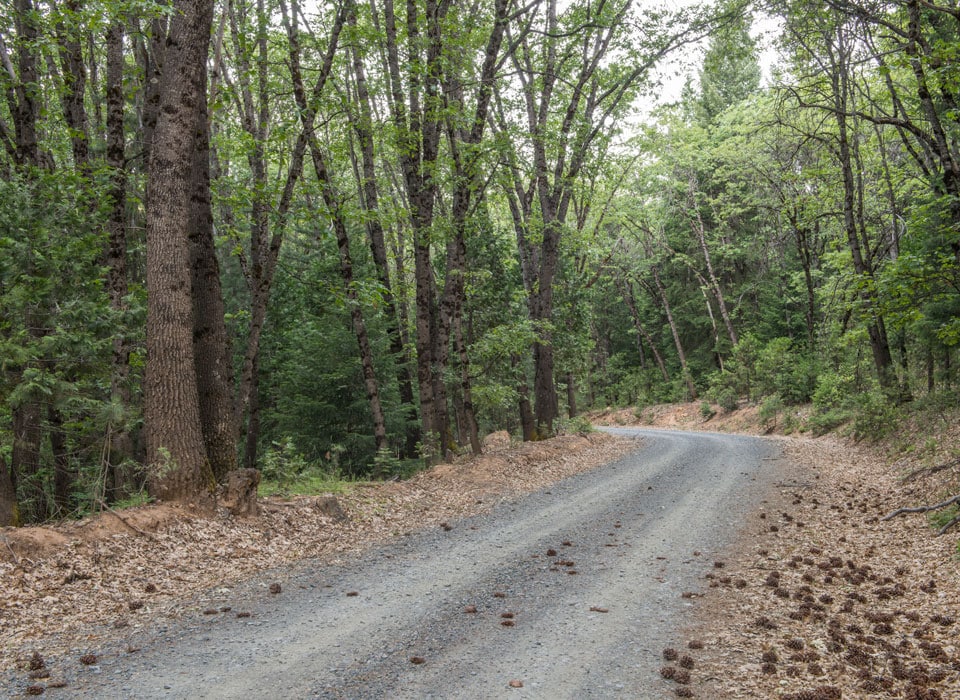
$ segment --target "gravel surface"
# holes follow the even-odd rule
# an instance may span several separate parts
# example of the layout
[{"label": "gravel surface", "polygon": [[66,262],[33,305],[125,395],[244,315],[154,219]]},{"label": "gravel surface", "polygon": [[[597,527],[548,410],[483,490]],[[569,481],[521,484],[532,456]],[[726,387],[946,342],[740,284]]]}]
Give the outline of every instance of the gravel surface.
[{"label": "gravel surface", "polygon": [[[744,518],[767,494],[780,474],[779,449],[773,442],[742,436],[622,428],[610,432],[643,438],[643,449],[600,469],[576,476],[481,515],[415,533],[333,565],[310,562],[266,573],[239,586],[208,591],[203,601],[207,609],[170,625],[134,635],[117,647],[101,649],[92,665],[76,668],[63,689],[47,688],[48,697],[147,698],[232,698],[250,696],[297,698],[663,698],[674,694],[674,685],[659,679],[660,654],[688,623],[684,614],[691,604],[681,593],[695,590],[705,573],[724,564],[713,557],[736,538]],[[21,682],[1,689],[11,695],[25,691]]]}]

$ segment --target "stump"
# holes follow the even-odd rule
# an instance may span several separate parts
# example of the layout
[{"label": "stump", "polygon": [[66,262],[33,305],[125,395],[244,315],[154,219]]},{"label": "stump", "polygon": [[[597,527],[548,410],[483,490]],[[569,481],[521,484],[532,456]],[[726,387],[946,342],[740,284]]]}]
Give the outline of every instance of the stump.
[{"label": "stump", "polygon": [[259,512],[257,500],[257,487],[260,481],[260,472],[255,469],[235,469],[226,474],[221,496],[221,505],[227,509],[233,516],[256,516]]},{"label": "stump", "polygon": [[322,496],[317,499],[314,504],[314,508],[337,522],[344,522],[349,520],[349,516],[343,508],[335,496]]}]

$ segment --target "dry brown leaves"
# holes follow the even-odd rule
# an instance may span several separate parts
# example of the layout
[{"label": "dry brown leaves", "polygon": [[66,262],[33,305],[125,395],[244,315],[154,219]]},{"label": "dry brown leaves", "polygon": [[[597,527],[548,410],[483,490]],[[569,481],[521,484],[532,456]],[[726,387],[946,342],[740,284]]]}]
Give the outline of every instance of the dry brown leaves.
[{"label": "dry brown leaves", "polygon": [[146,626],[159,618],[204,613],[196,594],[244,579],[257,572],[308,557],[329,558],[410,531],[484,511],[499,502],[539,488],[570,475],[597,467],[636,447],[633,442],[597,433],[518,445],[494,441],[487,454],[432,468],[405,482],[363,486],[338,499],[350,519],[333,518],[324,497],[303,497],[288,501],[268,500],[259,517],[248,519],[204,518],[187,509],[164,504],[102,515],[89,520],[47,528],[0,529],[0,664],[2,668],[28,664],[33,652],[53,655],[91,648],[120,628]]}]

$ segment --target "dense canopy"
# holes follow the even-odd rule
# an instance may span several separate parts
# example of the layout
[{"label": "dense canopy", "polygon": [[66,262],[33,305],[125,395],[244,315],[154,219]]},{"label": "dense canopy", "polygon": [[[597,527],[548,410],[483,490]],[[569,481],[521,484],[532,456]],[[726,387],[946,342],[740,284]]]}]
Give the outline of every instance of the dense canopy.
[{"label": "dense canopy", "polygon": [[[278,477],[312,469],[387,478],[480,446],[483,433],[504,429],[529,441],[579,427],[578,413],[593,407],[702,399],[704,413],[753,401],[767,420],[794,421],[791,405],[813,402],[815,431],[850,421],[861,436],[882,434],[895,407],[911,401],[956,402],[960,318],[960,10],[945,0],[722,1],[708,5],[609,0],[462,2],[458,0],[333,0],[301,5],[297,0],[70,0],[60,3],[13,0],[0,10],[0,525],[82,513],[138,496],[203,502],[228,472],[248,466]],[[762,78],[760,54],[777,62]]]}]

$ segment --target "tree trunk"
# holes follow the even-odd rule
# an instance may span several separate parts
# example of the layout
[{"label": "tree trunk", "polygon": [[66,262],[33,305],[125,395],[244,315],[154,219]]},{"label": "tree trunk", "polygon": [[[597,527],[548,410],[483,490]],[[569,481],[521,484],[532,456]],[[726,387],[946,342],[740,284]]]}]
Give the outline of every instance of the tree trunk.
[{"label": "tree trunk", "polygon": [[214,478],[218,481],[237,468],[237,450],[239,435],[238,416],[234,400],[232,353],[225,323],[225,311],[220,279],[220,273],[213,236],[213,222],[211,206],[209,128],[204,82],[197,121],[194,155],[189,238],[193,303],[193,348],[197,379],[201,425],[207,455]]},{"label": "tree trunk", "polygon": [[[716,298],[722,319],[733,347],[738,344],[738,337],[734,327],[718,280],[713,267],[712,260],[706,240],[705,226],[699,212],[695,207],[697,203],[691,202],[691,208],[694,214],[692,224],[702,253],[704,257],[712,294]],[[696,183],[690,183],[690,193],[692,198]],[[718,346],[717,351],[718,357],[720,352]],[[713,320],[711,311],[711,322]]]},{"label": "tree trunk", "polygon": [[[436,0],[426,0],[425,13],[428,28],[426,37],[421,35],[420,18],[416,1],[408,0],[406,10],[408,59],[411,73],[406,82],[401,78],[396,19],[392,0],[385,0],[383,5],[387,66],[390,90],[389,104],[397,138],[411,226],[413,230],[417,372],[423,446],[427,460],[445,459],[448,447],[447,410],[442,383],[442,368],[437,366],[437,311],[435,305],[435,287],[430,249],[437,185],[433,172],[437,160],[442,112],[438,93],[441,55],[440,23],[447,4],[438,5]],[[417,71],[419,67],[425,68],[425,75]]]},{"label": "tree trunk", "polygon": [[630,282],[618,279],[618,284],[623,298],[626,303],[631,315],[637,335],[637,341],[638,351],[642,359],[643,356],[643,340],[645,339],[651,350],[664,382],[669,382],[669,376],[662,357],[653,340],[643,325],[641,321],[634,293]]},{"label": "tree trunk", "polygon": [[340,271],[349,308],[355,336],[358,343],[363,377],[372,419],[376,450],[379,454],[389,450],[387,439],[385,418],[380,398],[379,385],[374,368],[373,353],[362,312],[361,304],[353,278],[353,267],[346,224],[336,195],[334,191],[332,179],[315,138],[311,138],[310,145],[314,168],[337,241],[339,255]]},{"label": "tree trunk", "polygon": [[874,285],[872,264],[861,245],[856,205],[857,188],[853,167],[853,159],[847,119],[849,90],[847,68],[847,48],[844,44],[845,38],[841,32],[837,38],[837,45],[832,47],[833,73],[831,77],[832,82],[834,114],[837,126],[838,152],[843,182],[843,218],[847,241],[856,274],[865,280],[865,285],[859,294],[864,303],[868,335],[879,382],[883,390],[891,395],[897,393],[896,381],[892,367],[893,362],[883,319],[878,309]]},{"label": "tree trunk", "polygon": [[13,479],[13,474],[9,468],[4,458],[2,453],[0,453],[0,527],[11,526],[20,526],[22,523],[16,493],[15,483]]},{"label": "tree trunk", "polygon": [[61,518],[67,517],[71,510],[71,495],[76,478],[76,474],[70,467],[66,435],[63,426],[63,416],[52,406],[48,406],[48,420],[50,424],[50,444],[54,468],[53,489],[54,517]]},{"label": "tree trunk", "polygon": [[520,416],[522,437],[525,442],[538,439],[535,418],[529,398],[529,389],[526,381],[522,381],[517,385],[518,397],[518,405]]},{"label": "tree trunk", "polygon": [[213,0],[177,0],[172,20],[165,55],[157,123],[151,146],[147,190],[147,359],[144,381],[144,421],[150,491],[160,500],[207,500],[214,482],[203,439],[193,344],[193,303],[191,289],[190,247],[188,237],[192,214],[191,199],[197,121],[205,95],[203,89],[213,9]]},{"label": "tree trunk", "polygon": [[479,437],[478,426],[472,396],[472,387],[470,379],[470,364],[463,332],[462,316],[457,316],[454,339],[459,358],[460,370],[460,385],[462,396],[462,405],[464,425],[473,455],[478,455],[482,453],[482,445]]},{"label": "tree trunk", "polygon": [[251,357],[247,390],[247,415],[246,432],[244,444],[243,467],[249,469],[255,469],[258,461],[258,455],[260,428],[260,413],[259,390],[260,377],[259,372],[259,352]]},{"label": "tree trunk", "polygon": [[61,23],[56,27],[63,85],[61,99],[65,122],[69,128],[70,138],[75,167],[79,172],[86,173],[89,168],[88,122],[85,107],[86,73],[76,18],[83,9],[80,0],[66,0],[65,5],[70,26],[65,26]]},{"label": "tree trunk", "polygon": [[41,155],[37,138],[37,122],[39,115],[40,104],[39,100],[40,82],[38,74],[36,50],[40,33],[37,24],[38,11],[34,6],[32,0],[14,0],[14,14],[16,34],[19,40],[17,44],[17,65],[19,78],[14,89],[7,91],[9,105],[15,129],[15,161],[18,166],[39,167],[41,163]]},{"label": "tree trunk", "polygon": [[29,398],[13,408],[13,442],[11,456],[11,472],[14,483],[21,486],[21,496],[25,504],[22,508],[22,515],[25,522],[38,522],[44,520],[49,512],[45,490],[36,484],[41,470],[41,441],[42,437],[41,418],[41,406],[36,399]]},{"label": "tree trunk", "polygon": [[657,267],[654,264],[651,269],[657,291],[667,319],[674,341],[678,356],[681,366],[683,377],[687,385],[690,401],[698,399],[698,394],[690,372],[688,368],[685,352],[682,344],[677,326],[675,322],[666,292],[661,280]]},{"label": "tree trunk", "polygon": [[[125,152],[123,76],[124,57],[123,50],[124,27],[118,22],[111,25],[106,34],[106,102],[107,106],[106,127],[106,163],[111,173],[111,185],[109,190],[110,212],[107,227],[108,237],[105,258],[107,269],[107,284],[111,309],[118,319],[122,319],[127,309],[126,299],[128,291],[126,255],[126,175]],[[133,457],[133,445],[125,420],[126,413],[131,409],[131,394],[129,382],[131,345],[126,335],[127,325],[124,318],[118,325],[113,341],[111,364],[111,400],[120,414],[119,425],[113,422],[108,426],[110,446],[108,453],[108,487],[105,497],[110,501],[123,497],[130,487],[130,473],[123,465]]]},{"label": "tree trunk", "polygon": [[568,408],[568,417],[572,419],[577,416],[576,389],[575,380],[573,372],[566,372],[566,385]]},{"label": "tree trunk", "polygon": [[[360,178],[360,203],[366,215],[364,220],[378,279],[383,289],[384,313],[388,320],[387,331],[390,342],[390,350],[395,362],[400,401],[406,408],[408,419],[403,457],[413,457],[416,453],[416,446],[421,436],[410,368],[400,329],[400,321],[391,284],[384,229],[380,217],[379,192],[376,179],[373,132],[373,112],[363,63],[358,43],[354,43],[351,50],[353,73],[356,87],[359,112],[351,119],[360,144],[362,171]],[[351,2],[347,22],[356,29],[356,4]]]}]

